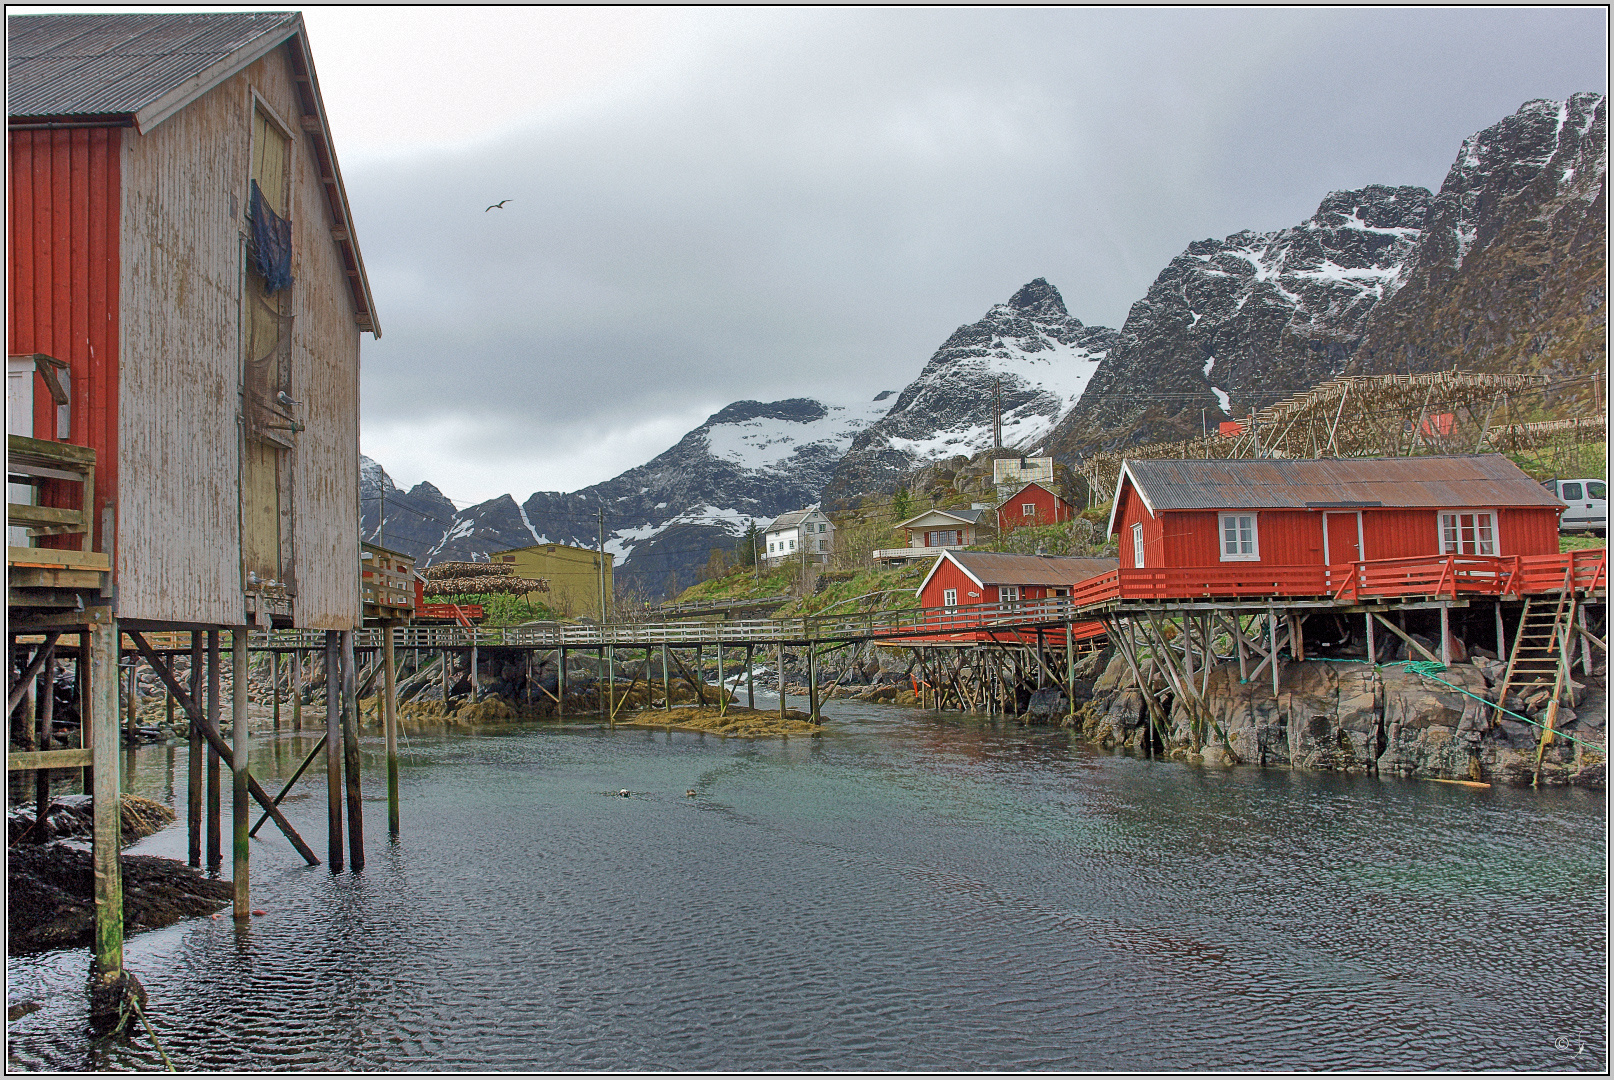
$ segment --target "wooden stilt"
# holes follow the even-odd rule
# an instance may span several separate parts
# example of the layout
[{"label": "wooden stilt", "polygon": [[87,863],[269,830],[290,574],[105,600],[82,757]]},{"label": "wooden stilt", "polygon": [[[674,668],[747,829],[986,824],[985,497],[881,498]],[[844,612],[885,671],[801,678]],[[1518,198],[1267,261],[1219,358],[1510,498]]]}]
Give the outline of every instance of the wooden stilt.
[{"label": "wooden stilt", "polygon": [[[56,678],[55,634],[44,644],[45,658],[42,668],[43,691],[36,710],[37,731],[35,741],[35,748],[42,751],[53,749],[53,715]],[[43,822],[50,800],[49,790],[51,770],[42,768],[36,771],[35,782],[36,826]]]},{"label": "wooden stilt", "polygon": [[785,675],[783,657],[783,643],[776,644],[776,663],[779,685],[779,716],[782,721],[786,717]]},{"label": "wooden stilt", "polygon": [[1364,618],[1366,639],[1367,659],[1370,664],[1376,664],[1376,648],[1372,613],[1364,613]]},{"label": "wooden stilt", "polygon": [[131,744],[134,745],[137,735],[137,717],[138,657],[132,657],[127,669],[127,681],[126,728]]},{"label": "wooden stilt", "polygon": [[1499,599],[1494,607],[1497,646],[1496,650],[1498,658],[1504,662],[1508,661],[1508,655],[1502,611],[1502,604]]},{"label": "wooden stilt", "polygon": [[[397,675],[393,624],[389,623],[383,626],[384,699],[384,717],[387,763],[389,836],[397,838],[400,831],[399,773],[397,699]],[[529,681],[529,693],[531,682],[531,651],[528,655]]]},{"label": "wooden stilt", "polygon": [[1250,677],[1248,669],[1248,646],[1244,627],[1241,622],[1241,617],[1236,610],[1233,614],[1233,626],[1235,633],[1240,670],[1241,683],[1247,683]]},{"label": "wooden stilt", "polygon": [[293,730],[299,732],[303,729],[302,719],[303,675],[304,653],[295,650],[292,654],[292,694]]},{"label": "wooden stilt", "polygon": [[232,674],[233,684],[232,721],[232,766],[233,774],[232,811],[233,837],[233,913],[236,919],[250,918],[249,823],[248,768],[250,739],[248,629],[243,626],[232,629]]},{"label": "wooden stilt", "polygon": [[1073,722],[1076,710],[1075,699],[1075,669],[1076,665],[1073,623],[1067,622],[1065,627],[1066,647],[1066,691],[1068,711],[1068,716]]},{"label": "wooden stilt", "polygon": [[341,701],[341,717],[348,826],[349,860],[352,871],[362,870],[365,864],[359,743],[357,728],[356,667],[354,656],[354,631],[344,629],[341,633],[342,658]]},{"label": "wooden stilt", "polygon": [[615,685],[614,646],[606,648],[606,692],[607,718],[610,723],[614,724],[615,714],[615,702],[614,693]]},{"label": "wooden stilt", "polygon": [[326,752],[328,812],[328,850],[327,863],[333,873],[340,872],[344,865],[343,840],[343,803],[341,771],[342,736],[340,720],[341,702],[341,650],[338,631],[327,629],[325,638]]},{"label": "wooden stilt", "polygon": [[[755,711],[755,701],[753,671],[753,661],[754,645],[749,643],[745,647],[745,669],[747,689],[747,698],[748,708]],[[1585,647],[1583,643],[1583,652]]]},{"label": "wooden stilt", "polygon": [[597,703],[601,720],[607,719],[607,703],[605,679],[605,651],[602,644],[596,651],[596,677]]},{"label": "wooden stilt", "polygon": [[557,718],[565,718],[565,704],[567,693],[567,670],[568,662],[567,649],[563,646],[558,649],[557,672]]},{"label": "wooden stilt", "polygon": [[447,707],[451,687],[450,664],[450,652],[446,648],[442,650],[441,683],[442,695],[445,712]]},{"label": "wooden stilt", "polygon": [[1440,632],[1441,636],[1440,653],[1440,663],[1449,666],[1451,662],[1451,640],[1449,610],[1449,605],[1443,603],[1440,608]]},{"label": "wooden stilt", "polygon": [[820,707],[817,676],[817,656],[810,640],[807,647],[808,655],[809,705],[810,719],[812,723],[819,723],[819,711]]},{"label": "wooden stilt", "polygon": [[1271,667],[1271,678],[1274,697],[1278,694],[1280,681],[1277,630],[1277,615],[1272,609],[1268,609],[1268,627],[1270,650],[1268,657]]},{"label": "wooden stilt", "polygon": [[95,904],[94,979],[100,991],[115,990],[123,977],[123,893],[121,879],[121,817],[119,767],[119,724],[118,663],[120,635],[110,607],[90,609],[88,631],[88,711],[81,715],[81,730],[87,734],[93,762],[93,888]]},{"label": "wooden stilt", "polygon": [[670,676],[668,649],[668,644],[664,640],[660,647],[662,674],[663,672],[664,696],[664,711],[670,711],[672,707],[672,694]]},{"label": "wooden stilt", "polygon": [[[189,720],[187,815],[189,864],[193,867],[201,867],[201,844],[203,813],[203,776],[204,742],[200,725],[192,715]],[[203,639],[199,627],[191,630],[190,693],[193,702],[201,700],[203,695]]]},{"label": "wooden stilt", "polygon": [[[210,869],[217,869],[222,863],[221,789],[220,754],[210,739],[207,757],[207,862]],[[221,666],[219,630],[210,627],[207,633],[208,643],[208,684],[207,727],[215,735],[219,734],[222,711],[221,700]]]}]

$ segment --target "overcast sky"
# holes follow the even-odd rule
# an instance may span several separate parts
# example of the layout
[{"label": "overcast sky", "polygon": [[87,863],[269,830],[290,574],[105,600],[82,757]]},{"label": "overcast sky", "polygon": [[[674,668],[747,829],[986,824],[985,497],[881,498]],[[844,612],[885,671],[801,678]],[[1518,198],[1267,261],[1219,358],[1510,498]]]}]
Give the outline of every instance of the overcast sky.
[{"label": "overcast sky", "polygon": [[1195,239],[1298,224],[1329,191],[1375,183],[1439,186],[1463,139],[1532,100],[1606,89],[1606,21],[1602,9],[631,9],[310,7],[303,9],[384,337],[363,342],[363,448],[405,486],[427,478],[458,502],[583,487],[650,459],[728,401],[804,396],[847,402],[906,385],[947,335],[1039,275],[1050,279],[1082,321],[1118,327],[1167,261]]}]

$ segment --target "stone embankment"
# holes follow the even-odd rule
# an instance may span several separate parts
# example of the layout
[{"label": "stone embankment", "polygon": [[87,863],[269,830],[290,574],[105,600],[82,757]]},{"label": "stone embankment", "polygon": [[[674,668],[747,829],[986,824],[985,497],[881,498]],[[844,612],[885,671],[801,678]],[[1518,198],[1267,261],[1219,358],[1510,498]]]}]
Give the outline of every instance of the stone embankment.
[{"label": "stone embankment", "polygon": [[[1491,701],[1504,668],[1496,661],[1477,657],[1427,676],[1400,664],[1373,665],[1361,660],[1283,662],[1278,693],[1264,677],[1241,683],[1237,664],[1219,664],[1210,673],[1205,696],[1208,715],[1199,721],[1182,701],[1171,701],[1160,753],[1175,759],[1213,765],[1279,765],[1315,770],[1372,771],[1409,777],[1522,785],[1534,783],[1604,788],[1606,781],[1606,666],[1573,685],[1575,704],[1558,709],[1555,735],[1536,762],[1543,728],[1504,714],[1499,717]],[[1122,657],[1112,656],[1076,714],[1075,723],[1083,736],[1103,746],[1147,752],[1151,735],[1145,703]],[[1546,694],[1538,691],[1521,700],[1510,693],[1507,708],[1544,723]]]}]

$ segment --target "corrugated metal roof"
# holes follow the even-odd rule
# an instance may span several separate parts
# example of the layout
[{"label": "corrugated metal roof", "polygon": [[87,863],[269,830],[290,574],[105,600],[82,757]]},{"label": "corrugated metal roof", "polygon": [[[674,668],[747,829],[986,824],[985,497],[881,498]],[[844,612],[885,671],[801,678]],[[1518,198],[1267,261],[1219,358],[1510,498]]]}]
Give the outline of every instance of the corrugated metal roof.
[{"label": "corrugated metal roof", "polygon": [[8,110],[10,117],[62,117],[80,115],[134,114],[260,39],[296,25],[297,12],[198,12],[173,14],[57,14],[8,17]]},{"label": "corrugated metal roof", "polygon": [[986,509],[967,508],[955,508],[950,509],[930,508],[893,526],[893,529],[915,527],[918,522],[933,514],[970,524],[978,523],[982,515],[988,513]]},{"label": "corrugated metal roof", "polygon": [[807,518],[819,512],[817,506],[801,510],[788,512],[779,516],[766,526],[762,531],[767,532],[800,524]]},{"label": "corrugated metal roof", "polygon": [[1152,510],[1275,508],[1319,508],[1337,506],[1430,507],[1451,506],[1561,506],[1560,501],[1501,454],[1484,455],[1317,459],[1129,460],[1123,466]]},{"label": "corrugated metal roof", "polygon": [[1068,586],[1118,568],[1117,558],[1089,558],[952,551],[946,554],[977,580],[986,585],[1006,584]]}]

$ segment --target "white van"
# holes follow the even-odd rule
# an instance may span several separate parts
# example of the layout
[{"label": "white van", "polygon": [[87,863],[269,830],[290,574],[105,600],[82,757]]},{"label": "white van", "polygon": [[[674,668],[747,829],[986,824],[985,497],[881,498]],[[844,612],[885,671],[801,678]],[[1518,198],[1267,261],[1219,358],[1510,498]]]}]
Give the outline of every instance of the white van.
[{"label": "white van", "polygon": [[1607,535],[1607,485],[1604,480],[1591,478],[1566,480],[1551,480],[1544,482],[1544,486],[1569,505],[1560,518],[1560,532],[1593,531]]}]

